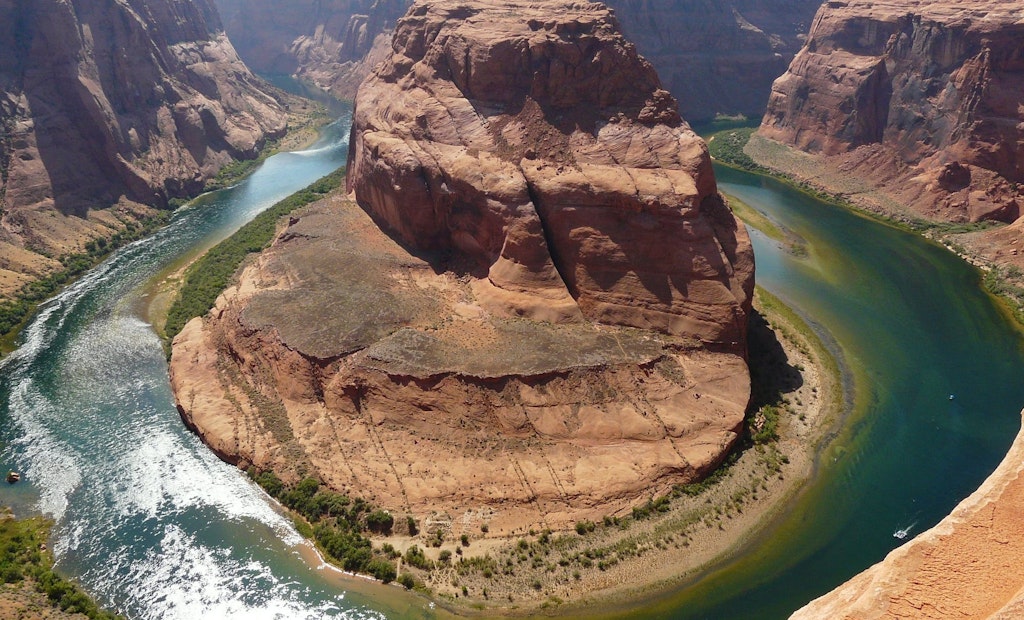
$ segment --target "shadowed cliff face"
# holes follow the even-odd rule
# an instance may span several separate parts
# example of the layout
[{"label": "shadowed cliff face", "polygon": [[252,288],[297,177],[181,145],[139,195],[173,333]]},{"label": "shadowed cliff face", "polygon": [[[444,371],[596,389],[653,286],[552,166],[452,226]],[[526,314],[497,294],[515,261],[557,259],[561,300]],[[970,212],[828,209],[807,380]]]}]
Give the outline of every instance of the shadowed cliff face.
[{"label": "shadowed cliff face", "polygon": [[[725,2],[710,0],[610,0],[607,4],[613,8],[625,34],[655,66],[669,91],[679,99],[683,115],[690,120],[707,120],[719,113],[761,115],[773,80],[782,73],[801,45],[819,0],[733,0]],[[352,98],[359,83],[390,51],[390,37],[395,23],[411,3],[407,0],[332,0],[327,2],[295,1],[283,6],[271,0],[216,0],[233,42],[248,64],[261,71],[299,74],[342,98]]]},{"label": "shadowed cliff face", "polygon": [[338,195],[294,215],[273,245],[222,295],[210,317],[191,320],[172,345],[172,382],[183,417],[224,459],[274,470],[291,480],[302,472],[419,518],[445,512],[454,519],[486,511],[494,532],[532,526],[567,528],[580,519],[618,513],[679,483],[699,479],[720,463],[740,434],[751,387],[746,359],[746,328],[753,282],[753,256],[748,236],[717,192],[706,147],[682,120],[651,67],[621,35],[616,21],[604,5],[557,0],[542,3],[469,0],[416,3],[396,27],[393,52],[358,89],[350,147],[348,182],[363,209]]},{"label": "shadowed cliff face", "polygon": [[[3,211],[3,242],[56,254],[76,249],[91,236],[104,234],[96,222],[87,222],[91,212],[111,206],[122,198],[156,206],[201,189],[203,182],[233,158],[252,157],[267,138],[284,132],[286,117],[279,103],[263,90],[237,56],[221,30],[214,6],[206,0],[88,0],[0,0],[0,125],[4,129],[0,149],[3,178],[0,201]],[[54,210],[59,214],[57,223],[46,213]],[[116,220],[109,218],[106,224],[116,226]]]},{"label": "shadowed cliff face", "polygon": [[891,177],[894,187],[912,181],[917,195],[904,197],[910,205],[929,212],[935,202],[940,219],[997,219],[1012,222],[1019,214],[1019,198],[1010,183],[1024,182],[1024,53],[1020,47],[1024,36],[1023,3],[982,0],[970,2],[877,1],[826,2],[815,19],[806,47],[796,56],[787,73],[776,81],[760,134],[826,156],[842,155],[862,146],[872,163],[865,173],[877,177]]},{"label": "shadowed cliff face", "polygon": [[626,36],[636,43],[638,50],[654,65],[669,91],[678,99],[682,115],[692,122],[713,118],[717,114],[742,114],[756,118],[762,115],[773,80],[782,74],[802,44],[820,0],[688,0],[610,0],[606,3],[614,9]]}]

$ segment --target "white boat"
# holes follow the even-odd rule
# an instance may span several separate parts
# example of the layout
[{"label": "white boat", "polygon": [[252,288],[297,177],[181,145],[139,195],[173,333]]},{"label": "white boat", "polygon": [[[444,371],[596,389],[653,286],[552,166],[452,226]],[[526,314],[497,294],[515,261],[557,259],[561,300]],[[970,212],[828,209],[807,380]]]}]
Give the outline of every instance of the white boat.
[{"label": "white boat", "polygon": [[893,536],[898,539],[902,540],[906,538],[909,532],[909,528],[905,528],[903,529],[899,529],[894,532]]}]

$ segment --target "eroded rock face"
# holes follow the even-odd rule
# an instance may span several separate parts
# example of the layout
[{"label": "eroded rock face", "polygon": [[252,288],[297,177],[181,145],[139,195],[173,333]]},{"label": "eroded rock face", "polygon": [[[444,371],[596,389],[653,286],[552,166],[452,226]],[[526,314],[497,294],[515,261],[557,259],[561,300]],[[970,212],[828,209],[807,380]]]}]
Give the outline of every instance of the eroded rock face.
[{"label": "eroded rock face", "polygon": [[213,5],[206,0],[98,0],[94,1],[46,0],[27,2],[0,0],[0,106],[2,186],[0,200],[3,213],[2,243],[10,244],[9,256],[26,247],[55,256],[80,249],[83,242],[117,228],[119,220],[132,217],[129,208],[105,215],[94,213],[124,199],[155,206],[165,206],[168,199],[193,193],[224,164],[235,158],[252,157],[268,137],[282,134],[287,120],[279,103],[262,89],[239,59],[222,31]]},{"label": "eroded rock face", "polygon": [[754,265],[749,240],[716,191],[705,147],[680,119],[653,71],[622,38],[609,12],[601,5],[551,1],[541,5],[476,2],[416,4],[397,27],[394,53],[361,88],[356,104],[348,182],[365,209],[338,195],[294,215],[272,247],[242,273],[239,285],[226,291],[209,317],[191,321],[172,345],[171,378],[182,417],[226,460],[275,470],[287,480],[307,474],[389,508],[477,533],[482,518],[496,537],[529,526],[564,528],[581,519],[621,513],[680,482],[698,480],[720,462],[741,432],[750,386],[744,351]]},{"label": "eroded rock face", "polygon": [[488,2],[416,4],[396,29],[393,55],[362,85],[357,96],[350,145],[348,184],[359,202],[409,245],[426,250],[451,250],[468,259],[470,269],[486,275],[480,295],[493,299],[492,310],[550,320],[586,319],[696,337],[706,342],[743,348],[754,266],[748,238],[717,192],[705,145],[680,118],[673,98],[662,88],[654,71],[619,34],[615,20],[603,5],[554,3],[505,10]]},{"label": "eroded rock face", "polygon": [[762,115],[774,80],[781,75],[801,46],[821,0],[692,0],[685,2],[674,0],[610,0],[606,3],[614,9],[626,35],[656,68],[666,87],[679,101],[681,114],[691,122],[712,119],[718,114],[734,115],[742,114],[756,119]]},{"label": "eroded rock face", "polygon": [[918,0],[827,2],[817,15],[806,46],[793,61],[788,72],[776,81],[760,134],[824,156],[892,189],[899,199],[932,218],[963,221],[985,219],[1012,221],[1019,216],[1020,195],[1013,185],[1024,181],[1024,57],[1019,43],[1024,37],[1024,3],[987,0],[954,3]]}]

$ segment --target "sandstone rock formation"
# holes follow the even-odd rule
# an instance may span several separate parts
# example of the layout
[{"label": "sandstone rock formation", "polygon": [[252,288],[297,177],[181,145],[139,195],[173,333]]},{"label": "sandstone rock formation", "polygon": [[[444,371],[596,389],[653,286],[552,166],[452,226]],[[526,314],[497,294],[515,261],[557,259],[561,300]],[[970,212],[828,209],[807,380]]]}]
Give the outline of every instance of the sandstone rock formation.
[{"label": "sandstone rock formation", "polygon": [[861,175],[890,192],[895,199],[931,219],[966,221],[989,219],[1011,222],[1020,215],[1021,196],[1018,186],[1024,179],[1024,63],[1019,43],[1024,35],[1024,3],[981,0],[953,3],[924,0],[853,0],[825,3],[817,15],[806,46],[793,61],[788,72],[776,81],[760,134],[820,155],[830,164]]},{"label": "sandstone rock formation", "polygon": [[[682,114],[690,120],[707,120],[719,113],[759,117],[763,112],[773,79],[782,74],[800,46],[820,0],[702,0],[679,2],[672,0],[609,0],[626,34],[663,77],[667,89],[679,99]],[[263,72],[295,73],[342,98],[352,98],[359,83],[388,52],[394,24],[410,4],[410,0],[333,0],[329,2],[295,1],[285,5],[269,0],[216,0],[230,36],[247,64]]]},{"label": "sandstone rock formation", "polygon": [[1024,553],[1024,533],[1021,529],[1021,516],[1024,512],[1024,433],[1022,429],[1002,463],[976,492],[959,504],[953,512],[934,527],[893,551],[882,561],[831,592],[807,605],[792,616],[792,620],[830,619],[868,620],[878,618],[946,619],[952,618],[1009,620],[1024,617],[1024,576],[1019,569]]},{"label": "sandstone rock formation", "polygon": [[124,201],[163,207],[169,199],[194,193],[224,164],[235,158],[252,157],[268,137],[282,134],[287,118],[278,101],[264,91],[238,57],[221,29],[214,6],[206,0],[99,0],[88,2],[66,0],[0,1],[0,163],[0,208],[3,212],[0,236],[4,291],[57,265],[51,257],[79,250],[90,237],[110,235],[144,211]]},{"label": "sandstone rock formation", "polygon": [[339,196],[294,217],[275,243],[219,301],[210,318],[192,320],[174,342],[170,371],[183,417],[226,459],[272,469],[293,480],[301,471],[389,507],[463,527],[485,515],[495,536],[527,524],[555,527],[624,510],[679,483],[700,478],[719,462],[739,434],[750,391],[744,348],[754,269],[750,241],[717,192],[705,145],[686,126],[651,68],[622,37],[606,7],[561,0],[540,4],[475,1],[417,3],[397,25],[393,55],[363,84],[356,99],[348,182],[364,211]]}]

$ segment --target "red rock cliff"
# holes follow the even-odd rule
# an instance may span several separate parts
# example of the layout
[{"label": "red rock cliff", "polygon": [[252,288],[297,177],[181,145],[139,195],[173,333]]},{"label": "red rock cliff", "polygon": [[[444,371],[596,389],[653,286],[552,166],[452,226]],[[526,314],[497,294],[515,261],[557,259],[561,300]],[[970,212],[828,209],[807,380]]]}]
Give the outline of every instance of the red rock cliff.
[{"label": "red rock cliff", "polygon": [[45,258],[34,262],[24,248],[55,256],[79,248],[89,237],[107,234],[118,227],[118,218],[95,213],[122,199],[158,206],[201,189],[203,182],[233,158],[252,157],[268,137],[283,133],[287,117],[276,100],[264,92],[237,56],[222,30],[213,5],[206,0],[72,0],[0,1],[0,125],[4,134],[0,146],[0,206],[3,212],[4,269],[46,271]]},{"label": "red rock cliff", "polygon": [[791,64],[788,72],[776,81],[760,134],[824,156],[845,156],[844,165],[895,189],[899,199],[929,216],[952,220],[995,219],[1012,222],[1019,214],[1019,196],[1012,185],[1024,181],[1024,56],[1020,43],[1024,38],[1024,3],[987,0],[954,3],[920,0],[858,1],[824,3],[816,17],[807,43]]},{"label": "red rock cliff", "polygon": [[570,319],[579,315],[602,322],[648,328],[743,348],[754,263],[748,240],[717,192],[705,145],[680,118],[673,99],[662,87],[653,69],[620,34],[610,11],[600,4],[549,3],[502,8],[498,3],[474,2],[458,4],[416,4],[397,26],[393,55],[361,86],[357,97],[350,147],[348,184],[359,202],[409,244],[422,249],[454,249],[488,275],[489,295],[515,313],[541,318]]}]

